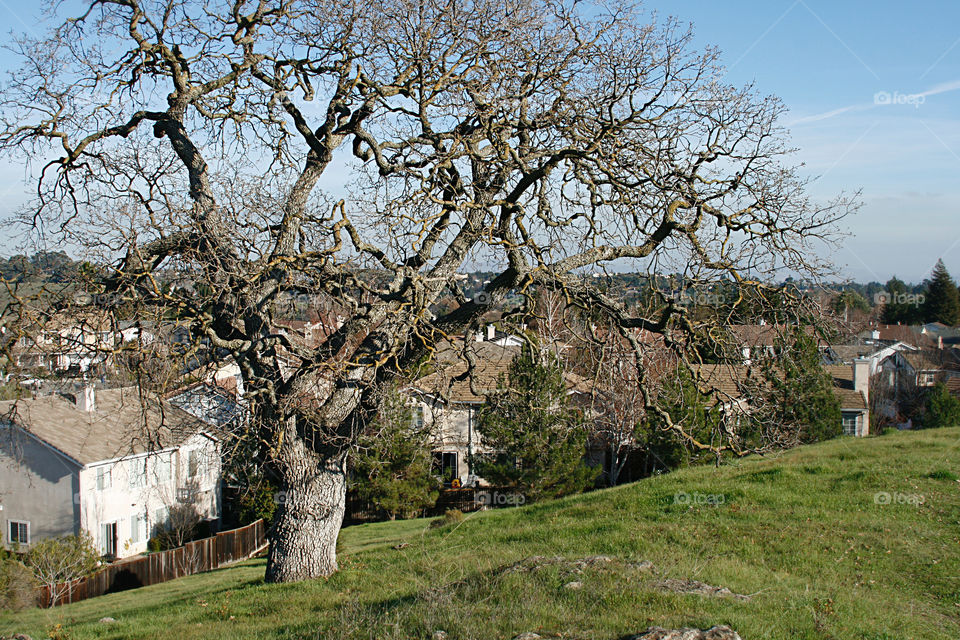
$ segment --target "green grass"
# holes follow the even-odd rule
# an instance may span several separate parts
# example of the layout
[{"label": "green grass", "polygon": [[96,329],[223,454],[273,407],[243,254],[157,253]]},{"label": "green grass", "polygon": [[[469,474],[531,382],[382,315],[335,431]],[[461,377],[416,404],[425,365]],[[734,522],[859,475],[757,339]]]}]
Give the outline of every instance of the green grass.
[{"label": "green grass", "polygon": [[[430,528],[428,519],[348,527],[340,536],[341,571],[329,580],[287,585],[264,585],[262,560],[134,591],[101,597],[61,608],[0,616],[0,635],[20,631],[42,639],[58,623],[62,637],[83,638],[429,638],[434,630],[446,630],[450,639],[511,638],[522,631],[536,631],[546,637],[615,639],[657,625],[668,627],[729,624],[745,639],[960,639],[960,428],[895,434],[862,440],[844,439],[791,451],[774,458],[751,458],[719,468],[693,468],[609,490],[513,509],[472,514],[461,524]],[[532,555],[578,557],[605,554],[619,559],[604,568],[589,568],[575,578],[560,564],[529,572],[502,572],[504,567]],[[753,596],[747,601],[663,592],[653,583],[664,578],[691,578]],[[628,563],[652,560],[654,572],[634,571]],[[583,583],[578,591],[562,587],[573,578]],[[97,623],[103,615],[116,618],[114,625]]]}]

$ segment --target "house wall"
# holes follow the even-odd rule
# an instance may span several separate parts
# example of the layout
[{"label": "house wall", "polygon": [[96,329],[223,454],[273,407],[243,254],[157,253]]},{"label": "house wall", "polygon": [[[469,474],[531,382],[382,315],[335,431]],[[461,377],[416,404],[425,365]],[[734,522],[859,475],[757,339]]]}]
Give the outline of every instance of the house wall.
[{"label": "house wall", "polygon": [[79,506],[74,503],[74,496],[79,491],[78,476],[79,466],[32,437],[17,429],[0,426],[0,516],[1,529],[0,540],[4,546],[9,546],[9,524],[11,520],[29,522],[30,542],[43,538],[73,535],[79,532]]},{"label": "house wall", "polygon": [[[147,551],[149,538],[168,522],[170,509],[183,505],[192,505],[201,519],[212,520],[220,517],[221,501],[220,483],[221,463],[217,445],[210,439],[198,433],[176,450],[168,450],[86,466],[80,473],[81,508],[80,513],[81,527],[90,533],[101,552],[105,547],[103,524],[117,523],[117,557],[125,557]],[[197,473],[192,478],[189,473],[191,451],[197,452]],[[100,490],[98,483],[99,473],[109,473],[110,485]],[[146,460],[146,479],[139,473]],[[143,519],[134,523],[135,515]]]},{"label": "house wall", "polygon": [[462,484],[467,484],[473,480],[468,456],[480,453],[488,453],[492,451],[489,447],[484,447],[475,428],[475,414],[480,405],[475,403],[452,403],[446,404],[428,399],[420,399],[417,404],[423,412],[424,424],[430,428],[432,441],[431,446],[433,452],[454,452],[458,454],[458,476]]}]

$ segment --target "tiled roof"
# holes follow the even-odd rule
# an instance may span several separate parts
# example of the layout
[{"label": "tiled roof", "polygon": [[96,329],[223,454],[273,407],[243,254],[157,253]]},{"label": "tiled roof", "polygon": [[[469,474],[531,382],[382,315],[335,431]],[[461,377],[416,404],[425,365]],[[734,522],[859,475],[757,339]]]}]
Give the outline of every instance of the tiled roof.
[{"label": "tiled roof", "polygon": [[[765,346],[774,346],[780,338],[786,335],[795,327],[786,325],[756,324],[747,324],[743,325],[732,325],[727,328],[737,344],[750,347]],[[809,335],[815,335],[815,328],[804,324],[803,331]]]},{"label": "tiled roof", "polygon": [[938,350],[927,350],[916,352],[905,352],[901,354],[915,371],[946,370],[960,370],[960,362],[954,350],[950,349]]},{"label": "tiled roof", "polygon": [[79,409],[74,401],[59,394],[15,401],[0,402],[0,415],[5,420],[11,420],[28,432],[82,465],[158,450],[178,445],[202,429],[202,424],[187,414],[165,402],[161,404],[142,397],[136,387],[96,390],[95,411],[88,412]]}]

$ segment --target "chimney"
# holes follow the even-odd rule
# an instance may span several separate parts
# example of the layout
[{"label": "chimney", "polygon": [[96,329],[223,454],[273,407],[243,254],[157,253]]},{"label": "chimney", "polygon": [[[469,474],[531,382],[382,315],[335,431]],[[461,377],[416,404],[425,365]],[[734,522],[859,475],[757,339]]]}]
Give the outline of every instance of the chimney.
[{"label": "chimney", "polygon": [[854,390],[859,391],[862,393],[869,408],[870,358],[856,358],[853,363],[853,382]]},{"label": "chimney", "polygon": [[764,318],[760,318],[759,321],[759,326],[765,326],[766,324],[766,322]]},{"label": "chimney", "polygon": [[484,335],[483,331],[477,331],[475,334],[475,342],[483,342],[484,336]]},{"label": "chimney", "polygon": [[943,345],[943,339],[942,335],[940,336],[938,336],[938,349],[943,350],[944,346]]},{"label": "chimney", "polygon": [[880,331],[878,330],[873,330],[871,334],[872,341],[873,340],[878,341],[880,338]]},{"label": "chimney", "polygon": [[495,340],[496,334],[496,329],[494,324],[489,324],[487,327],[487,341],[491,341]]},{"label": "chimney", "polygon": [[76,396],[76,400],[77,408],[81,411],[90,413],[94,412],[96,408],[95,399],[95,389],[91,384],[87,383],[83,388]]}]

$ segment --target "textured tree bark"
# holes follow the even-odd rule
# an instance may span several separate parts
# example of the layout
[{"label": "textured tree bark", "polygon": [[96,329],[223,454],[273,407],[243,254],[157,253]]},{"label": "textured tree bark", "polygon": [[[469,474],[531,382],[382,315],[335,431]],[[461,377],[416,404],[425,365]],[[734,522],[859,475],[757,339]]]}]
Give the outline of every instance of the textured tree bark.
[{"label": "textured tree bark", "polygon": [[277,496],[278,506],[268,538],[270,543],[265,578],[266,582],[290,582],[331,576],[337,569],[336,545],[344,514],[346,493],[346,453],[338,452],[325,456],[308,450],[301,439],[293,438],[285,442],[279,455],[279,469],[281,477],[281,490]]}]

